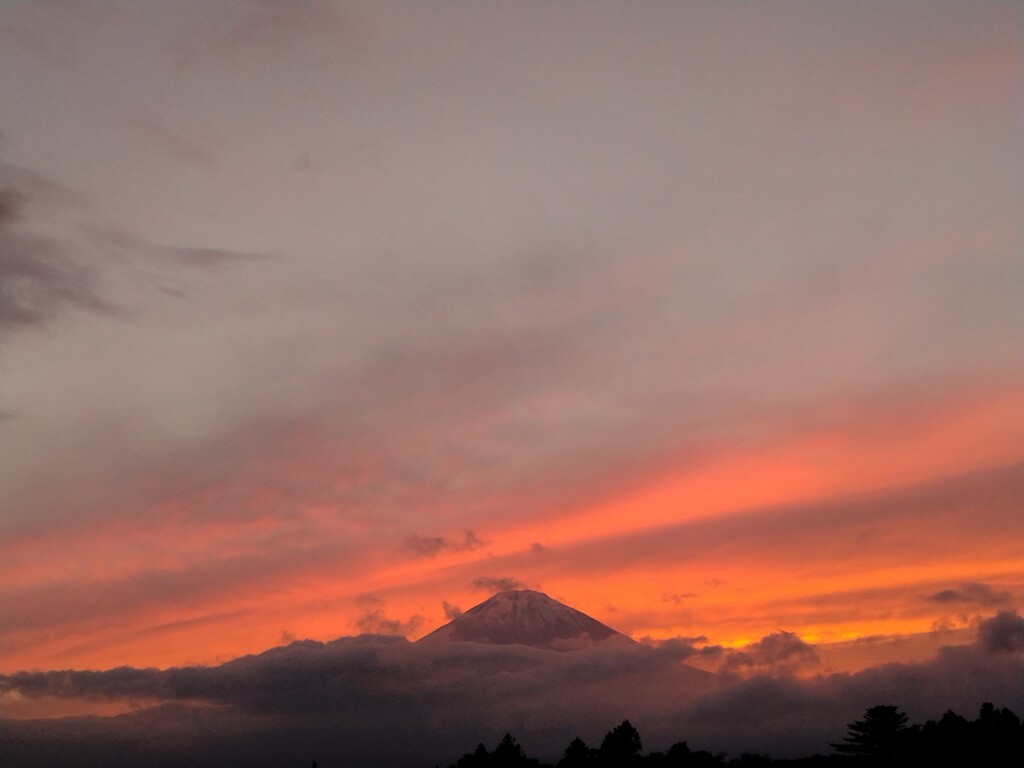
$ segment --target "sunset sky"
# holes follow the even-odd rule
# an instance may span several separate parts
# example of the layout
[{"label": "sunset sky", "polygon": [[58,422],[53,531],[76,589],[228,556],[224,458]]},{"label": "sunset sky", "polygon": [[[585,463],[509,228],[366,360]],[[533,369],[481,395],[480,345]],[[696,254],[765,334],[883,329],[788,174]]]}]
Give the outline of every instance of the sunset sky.
[{"label": "sunset sky", "polygon": [[[212,665],[297,640],[377,633],[419,637],[502,588],[536,588],[637,639],[704,638],[701,642],[736,649],[783,630],[815,646],[825,672],[928,659],[942,646],[973,643],[980,621],[1024,608],[1024,10],[1019,2],[377,2],[0,0],[0,671]],[[67,713],[53,702],[17,709],[10,716]]]}]

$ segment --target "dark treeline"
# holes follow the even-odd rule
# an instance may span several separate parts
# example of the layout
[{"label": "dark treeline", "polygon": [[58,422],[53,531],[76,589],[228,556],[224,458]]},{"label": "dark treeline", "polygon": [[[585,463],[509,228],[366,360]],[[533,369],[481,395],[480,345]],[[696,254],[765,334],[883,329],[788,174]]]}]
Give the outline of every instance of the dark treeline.
[{"label": "dark treeline", "polygon": [[862,718],[848,725],[845,737],[830,746],[833,753],[786,760],[775,760],[762,754],[742,754],[736,757],[691,748],[686,741],[676,742],[667,751],[644,753],[640,734],[628,720],[610,730],[598,746],[590,746],[577,736],[568,744],[560,760],[553,767],[528,756],[512,735],[508,734],[490,751],[482,743],[449,768],[711,768],[721,766],[800,766],[807,768],[818,766],[910,766],[946,764],[993,767],[1024,765],[1024,726],[1018,716],[1008,709],[998,709],[988,702],[981,706],[977,719],[971,721],[949,710],[940,719],[910,726],[907,716],[895,706],[882,705],[869,708]]}]

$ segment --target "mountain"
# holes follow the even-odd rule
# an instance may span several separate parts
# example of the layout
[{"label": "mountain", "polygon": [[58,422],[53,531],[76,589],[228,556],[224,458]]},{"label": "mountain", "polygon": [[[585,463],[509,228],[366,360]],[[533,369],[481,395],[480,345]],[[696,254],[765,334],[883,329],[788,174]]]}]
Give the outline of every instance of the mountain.
[{"label": "mountain", "polygon": [[449,623],[420,639],[418,643],[431,644],[446,642],[472,642],[503,645],[516,644],[560,650],[568,650],[601,641],[633,643],[631,639],[581,612],[553,599],[541,592],[530,590],[511,590],[498,593],[462,614]]}]

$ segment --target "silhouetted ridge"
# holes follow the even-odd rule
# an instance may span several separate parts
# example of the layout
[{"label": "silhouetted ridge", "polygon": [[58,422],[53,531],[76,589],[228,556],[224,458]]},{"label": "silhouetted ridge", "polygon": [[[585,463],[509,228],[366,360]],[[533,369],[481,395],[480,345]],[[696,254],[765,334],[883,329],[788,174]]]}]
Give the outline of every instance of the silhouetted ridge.
[{"label": "silhouetted ridge", "polygon": [[518,644],[541,648],[570,649],[594,642],[615,639],[632,643],[627,637],[581,612],[555,600],[543,593],[531,590],[510,590],[498,593],[421,639],[420,643],[453,642],[472,642],[503,645]]}]

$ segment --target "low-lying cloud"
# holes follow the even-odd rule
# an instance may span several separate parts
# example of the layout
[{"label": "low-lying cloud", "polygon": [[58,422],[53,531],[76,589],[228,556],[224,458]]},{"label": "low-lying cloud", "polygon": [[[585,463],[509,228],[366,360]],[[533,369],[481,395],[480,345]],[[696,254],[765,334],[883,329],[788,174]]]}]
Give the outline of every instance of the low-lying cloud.
[{"label": "low-lying cloud", "polygon": [[463,612],[461,608],[446,601],[442,601],[442,606],[444,614],[446,620],[450,621],[461,616]]},{"label": "low-lying cloud", "polygon": [[769,635],[739,651],[731,653],[720,668],[721,673],[750,676],[756,674],[787,675],[801,673],[818,666],[820,661],[814,649],[792,632],[781,631]]},{"label": "low-lying cloud", "polygon": [[[425,765],[450,762],[480,741],[491,742],[511,730],[531,753],[553,760],[574,735],[592,741],[627,716],[641,731],[647,749],[661,749],[682,738],[695,747],[732,752],[758,751],[780,756],[826,752],[848,722],[876,703],[897,704],[916,721],[937,717],[948,708],[970,716],[984,700],[1021,711],[1024,700],[1018,681],[1024,622],[1016,613],[1003,612],[981,623],[976,644],[943,648],[935,659],[921,664],[889,664],[857,673],[798,677],[791,672],[816,660],[815,649],[790,632],[776,632],[737,652],[697,648],[702,638],[680,638],[651,645],[606,643],[563,653],[520,646],[494,646],[471,643],[423,646],[395,636],[365,635],[325,643],[305,640],[212,667],[86,671],[23,672],[0,677],[3,696],[158,701],[163,703],[121,717],[63,721],[8,721],[5,731],[14,757],[31,754],[41,761],[55,749],[76,745],[70,765],[90,763],[168,765],[180,760],[199,766],[229,759],[255,767],[283,759],[349,760],[368,765]],[[723,655],[723,668],[739,674],[714,676],[679,663],[697,653]],[[141,738],[146,734],[163,733],[167,738]]]},{"label": "low-lying cloud", "polygon": [[979,625],[978,640],[980,645],[990,653],[998,653],[1019,654],[1024,652],[1024,620],[1014,612],[1001,612],[991,619],[983,622]]},{"label": "low-lying cloud", "polygon": [[403,636],[416,634],[422,627],[425,621],[421,615],[414,615],[405,620],[391,618],[386,615],[383,601],[374,595],[364,595],[358,601],[363,607],[363,612],[354,620],[353,625],[362,633],[372,635]]}]

